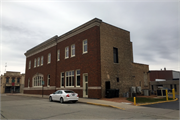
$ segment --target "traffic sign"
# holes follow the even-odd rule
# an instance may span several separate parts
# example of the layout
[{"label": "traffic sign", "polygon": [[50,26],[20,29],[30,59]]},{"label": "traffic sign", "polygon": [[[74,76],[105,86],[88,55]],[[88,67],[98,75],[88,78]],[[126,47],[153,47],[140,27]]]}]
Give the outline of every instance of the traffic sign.
[{"label": "traffic sign", "polygon": [[42,81],[42,85],[44,85],[44,81]]}]

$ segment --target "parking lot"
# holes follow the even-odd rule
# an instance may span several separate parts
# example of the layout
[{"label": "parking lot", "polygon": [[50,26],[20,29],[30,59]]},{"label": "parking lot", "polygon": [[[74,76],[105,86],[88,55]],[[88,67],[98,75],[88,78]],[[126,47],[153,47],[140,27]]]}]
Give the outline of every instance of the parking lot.
[{"label": "parking lot", "polygon": [[[175,118],[177,119],[179,117],[178,114],[179,111],[169,110],[156,109],[147,107],[137,107],[136,109],[126,110],[122,110],[114,108],[99,106],[92,105],[76,102],[78,103],[66,103],[62,104],[58,102],[49,102],[49,100],[48,99],[32,97],[22,96],[4,95],[2,96],[1,97],[1,119],[168,119]],[[157,114],[156,110],[161,112]]]}]

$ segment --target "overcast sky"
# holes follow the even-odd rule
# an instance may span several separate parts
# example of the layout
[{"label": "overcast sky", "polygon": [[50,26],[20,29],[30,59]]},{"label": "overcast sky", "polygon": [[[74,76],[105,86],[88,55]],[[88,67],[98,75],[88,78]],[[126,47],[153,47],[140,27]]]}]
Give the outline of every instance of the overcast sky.
[{"label": "overcast sky", "polygon": [[22,0],[1,0],[0,5],[1,12],[0,31],[0,58],[1,74],[5,73],[5,64],[7,63],[6,71],[18,71],[25,74],[25,66],[26,58],[24,54],[26,51],[52,37],[55,35],[59,36],[85,23],[94,18],[98,18],[105,22],[123,29],[130,31],[130,36],[133,43],[133,50],[134,62],[139,63],[148,64],[150,70],[158,70],[166,68],[168,70],[173,70],[180,71],[180,46],[178,30],[179,15],[178,15],[180,4],[179,0],[70,0]]}]

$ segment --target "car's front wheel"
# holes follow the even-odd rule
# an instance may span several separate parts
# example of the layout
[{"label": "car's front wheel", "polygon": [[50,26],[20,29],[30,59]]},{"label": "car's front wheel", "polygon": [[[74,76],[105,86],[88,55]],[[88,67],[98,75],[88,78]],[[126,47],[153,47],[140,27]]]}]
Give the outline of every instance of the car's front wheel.
[{"label": "car's front wheel", "polygon": [[60,103],[63,103],[64,101],[62,97],[60,99]]},{"label": "car's front wheel", "polygon": [[53,101],[51,95],[49,98],[50,103],[51,102]]}]

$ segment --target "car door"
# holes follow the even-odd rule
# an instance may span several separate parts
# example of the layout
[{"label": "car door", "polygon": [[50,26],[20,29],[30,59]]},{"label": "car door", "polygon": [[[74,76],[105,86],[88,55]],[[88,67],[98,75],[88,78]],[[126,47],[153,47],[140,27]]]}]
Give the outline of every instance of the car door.
[{"label": "car door", "polygon": [[58,92],[60,91],[56,91],[53,95],[53,100],[57,101],[58,99]]}]

